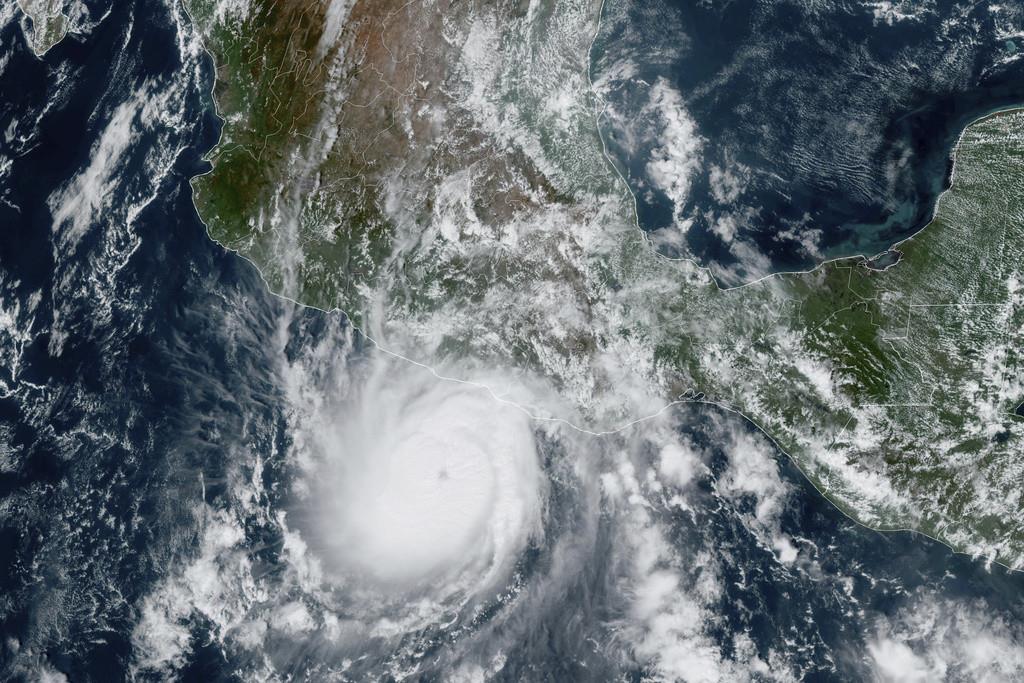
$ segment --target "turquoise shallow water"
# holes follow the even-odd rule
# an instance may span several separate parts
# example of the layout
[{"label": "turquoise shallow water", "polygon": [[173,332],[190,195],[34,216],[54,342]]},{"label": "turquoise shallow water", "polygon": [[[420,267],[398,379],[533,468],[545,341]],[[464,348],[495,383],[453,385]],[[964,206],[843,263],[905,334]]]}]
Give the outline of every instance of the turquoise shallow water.
[{"label": "turquoise shallow water", "polygon": [[[38,60],[30,54],[16,25],[0,26],[0,50],[10,58],[0,72],[0,130],[14,131],[0,145],[12,165],[0,175],[0,292],[6,317],[0,336],[0,376],[5,388],[0,400],[0,680],[38,680],[57,671],[74,681],[127,681],[141,656],[135,635],[154,590],[201,556],[209,519],[193,514],[197,504],[242,521],[241,542],[211,563],[221,568],[244,558],[266,592],[248,617],[268,620],[283,601],[329,602],[329,587],[314,595],[288,581],[276,513],[286,510],[291,479],[281,357],[295,358],[345,327],[343,318],[311,310],[294,311],[270,294],[252,266],[210,242],[191,202],[188,178],[205,168],[199,157],[216,142],[210,62],[183,59],[167,6],[153,0],[91,7],[99,23]],[[773,656],[810,680],[865,680],[873,676],[868,649],[883,634],[902,636],[919,652],[935,646],[930,635],[914,640],[913,614],[935,615],[959,639],[997,634],[1011,644],[1024,642],[1024,577],[961,555],[915,533],[875,533],[851,522],[824,500],[781,453],[754,460],[777,511],[775,532],[792,540],[800,559],[783,563],[755,520],[767,496],[760,492],[725,497],[731,470],[746,471],[748,453],[729,445],[746,424],[709,406],[688,405],[673,411],[673,429],[703,449],[689,510],[664,504],[652,512],[686,566],[675,568],[690,581],[709,577],[721,588],[704,618],[711,643],[740,666]],[[454,670],[497,644],[506,660],[496,680],[640,680],[651,671],[633,660],[622,638],[632,587],[613,574],[624,517],[602,513],[590,539],[574,523],[595,493],[551,472],[567,449],[555,437],[537,438],[550,479],[542,540],[522,552],[515,581],[532,600],[492,601],[471,615],[440,614],[427,628],[402,636],[418,654],[391,651],[384,640],[361,640],[349,678],[386,681],[393,665],[423,667],[415,680],[450,680]],[[247,681],[264,665],[282,677],[322,681],[346,656],[312,634],[267,630],[255,649],[245,650],[210,617],[246,599],[244,595],[210,592],[204,611],[186,603],[157,604],[184,633],[182,654],[171,670],[144,670],[134,680]],[[140,91],[153,100],[171,91],[168,119],[131,137],[107,189],[105,210],[83,214],[79,240],[69,247],[54,223],[50,197],[90,164],[97,140]],[[252,511],[230,494],[232,474],[257,461],[264,463]],[[572,562],[561,562],[553,548],[563,538],[590,542]],[[598,460],[617,444],[594,438],[592,456]],[[291,322],[284,334],[278,325],[287,308]],[[753,644],[748,652],[735,649],[745,637]],[[146,197],[153,197],[139,212],[128,211]],[[356,341],[353,357],[368,352]],[[212,578],[198,573],[188,585]]]},{"label": "turquoise shallow water", "polygon": [[[941,1],[901,19],[883,14],[873,4],[735,1],[728,3],[609,0],[592,55],[592,75],[604,88],[609,108],[601,127],[613,159],[635,192],[640,226],[659,239],[662,250],[674,256],[690,256],[710,267],[723,284],[739,284],[772,272],[805,269],[826,258],[880,252],[923,227],[931,217],[937,197],[949,183],[952,149],[966,124],[987,113],[1024,102],[1024,62],[1003,36],[1024,29],[1024,12],[1017,6],[977,3],[964,13],[956,2]],[[659,180],[650,162],[671,156],[670,141],[678,137],[653,103],[658,87],[678,94],[678,105],[693,126],[685,135],[700,142],[685,153],[687,190],[674,197]]]}]

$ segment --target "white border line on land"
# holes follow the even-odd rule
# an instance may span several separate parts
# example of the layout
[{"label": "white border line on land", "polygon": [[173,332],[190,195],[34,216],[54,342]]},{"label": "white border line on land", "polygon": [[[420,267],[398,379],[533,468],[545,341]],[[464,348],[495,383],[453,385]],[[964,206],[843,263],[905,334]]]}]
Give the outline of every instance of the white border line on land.
[{"label": "white border line on land", "polygon": [[[678,405],[693,403],[710,405],[737,415],[760,431],[796,468],[818,494],[850,521],[870,531],[880,533],[912,533],[928,538],[950,549],[952,553],[985,560],[986,564],[995,564],[1013,573],[1024,572],[1024,566],[1016,568],[989,556],[960,550],[944,540],[910,527],[875,527],[858,520],[841,507],[811,479],[798,460],[785,450],[769,432],[752,418],[733,406],[709,400],[677,400],[669,402],[655,412],[606,430],[593,431],[579,426],[564,418],[536,415],[526,406],[500,397],[492,388],[484,384],[441,374],[435,368],[386,348],[353,323],[351,317],[340,307],[326,309],[298,301],[274,290],[261,269],[254,261],[239,251],[222,243],[212,236],[208,225],[198,210],[193,192],[191,199],[197,216],[211,241],[250,264],[255,270],[271,295],[301,308],[315,310],[327,314],[342,314],[356,332],[381,352],[430,372],[439,380],[471,386],[485,391],[497,402],[516,408],[535,421],[560,424],[580,433],[595,437],[603,437],[618,434],[644,422],[655,419]],[[812,273],[834,262],[867,258],[861,254],[825,260],[809,270],[772,273],[756,280],[733,287],[722,287],[706,267],[700,265],[690,258],[670,258],[659,253],[647,235],[639,225],[635,195],[608,155],[606,143],[598,121],[594,120],[605,157],[633,200],[634,227],[642,233],[646,242],[656,255],[669,261],[686,261],[709,273],[711,280],[719,291],[738,289],[773,278],[788,275]],[[1022,107],[1008,107],[978,117],[965,125],[951,153],[954,160],[949,186],[939,194],[932,212],[932,219],[911,236],[893,244],[892,249],[920,234],[934,221],[939,200],[954,187],[956,168],[955,160],[964,136],[968,129],[984,119],[1003,113],[1020,110]],[[226,123],[215,96],[217,73],[216,58],[206,46],[184,0],[171,0],[179,3],[191,23],[189,28],[213,64],[210,97],[213,102],[216,116]],[[591,55],[600,32],[606,0],[601,0],[593,38],[588,50],[587,77],[589,90],[597,98],[592,79],[591,66]],[[216,143],[202,158],[212,165],[210,170],[189,178],[190,189],[195,180],[213,172],[213,162],[209,157],[220,145],[223,134],[223,125]],[[604,114],[602,109],[595,114],[599,117]]]}]

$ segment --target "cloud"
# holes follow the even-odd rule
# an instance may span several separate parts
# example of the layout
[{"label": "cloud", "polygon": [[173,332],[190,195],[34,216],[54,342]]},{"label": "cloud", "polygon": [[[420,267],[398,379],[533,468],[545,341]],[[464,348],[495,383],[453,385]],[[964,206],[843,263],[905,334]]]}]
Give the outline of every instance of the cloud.
[{"label": "cloud", "polygon": [[782,529],[781,517],[792,492],[791,487],[781,478],[773,447],[765,438],[742,425],[735,426],[719,419],[717,426],[723,432],[722,445],[729,459],[728,466],[718,479],[716,486],[719,495],[743,510],[743,502],[750,500],[753,504],[753,514],[746,513],[742,514],[749,529],[765,547],[773,551],[780,562],[790,564],[796,561],[799,555],[799,550],[792,540]]},{"label": "cloud", "polygon": [[1024,631],[1019,624],[1009,622],[988,604],[980,602],[960,602],[923,593],[890,619],[880,619],[876,638],[867,646],[870,663],[881,680],[907,682],[943,680],[989,683],[1024,679]]},{"label": "cloud", "polygon": [[374,360],[368,376],[345,401],[328,402],[295,426],[307,434],[303,442],[315,451],[306,474],[313,524],[306,530],[320,551],[326,552],[325,567],[344,574],[354,574],[400,588],[450,578],[468,570],[488,584],[500,579],[532,536],[539,534],[544,488],[531,422],[523,411],[496,403],[486,391],[469,384],[441,381],[429,372],[381,356]]},{"label": "cloud", "polygon": [[696,124],[685,108],[681,95],[664,78],[660,78],[651,86],[648,103],[641,113],[642,117],[653,119],[652,126],[656,126],[655,147],[651,150],[645,171],[651,182],[671,199],[675,206],[676,223],[680,223],[683,219],[681,212],[688,200],[693,176],[700,171],[702,164],[701,152],[704,142],[698,132]]},{"label": "cloud", "polygon": [[877,672],[884,681],[907,683],[914,683],[928,680],[932,675],[926,662],[912,651],[908,646],[901,642],[885,638],[879,638],[876,642],[868,644],[868,651],[876,666]]}]

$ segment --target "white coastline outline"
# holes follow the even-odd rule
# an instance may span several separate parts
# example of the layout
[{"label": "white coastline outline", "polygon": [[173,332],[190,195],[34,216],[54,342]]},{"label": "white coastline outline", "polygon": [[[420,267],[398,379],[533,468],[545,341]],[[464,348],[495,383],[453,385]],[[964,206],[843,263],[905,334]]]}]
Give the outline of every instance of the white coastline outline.
[{"label": "white coastline outline", "polygon": [[[655,412],[610,429],[593,431],[577,425],[568,419],[533,414],[527,406],[501,397],[489,385],[441,374],[431,366],[407,357],[382,345],[353,322],[347,312],[339,307],[327,309],[304,303],[274,290],[259,265],[247,256],[213,237],[195,202],[193,181],[214,172],[214,162],[208,157],[220,147],[224,129],[222,124],[217,141],[201,158],[212,166],[209,170],[188,178],[194,211],[211,242],[253,266],[265,286],[268,293],[299,308],[315,310],[328,315],[341,314],[357,333],[382,353],[428,371],[437,379],[483,390],[497,402],[520,410],[532,421],[562,425],[580,433],[599,438],[621,433],[637,425],[657,418],[679,405],[688,404],[710,405],[738,416],[754,427],[771,442],[778,452],[784,455],[817,493],[848,520],[869,531],[882,534],[906,533],[919,535],[945,546],[955,555],[965,555],[973,561],[983,560],[986,568],[994,563],[1010,573],[1024,573],[1024,565],[1017,568],[988,555],[960,550],[946,541],[915,528],[872,526],[857,519],[839,505],[808,476],[800,462],[780,445],[773,435],[752,418],[737,408],[724,403],[703,399],[679,399],[668,402]],[[755,280],[730,287],[722,287],[708,268],[687,257],[672,258],[660,253],[639,225],[636,196],[608,155],[605,138],[599,125],[595,125],[605,159],[624,186],[633,203],[633,224],[655,255],[669,262],[688,262],[697,268],[705,271],[718,291],[726,291],[743,288],[775,277],[813,273],[830,264],[840,261],[868,261],[886,252],[882,252],[869,258],[861,254],[828,259],[807,270],[773,272]],[[941,191],[936,199],[931,218],[917,232],[891,245],[889,251],[921,234],[934,222],[940,199],[954,187],[957,169],[957,158],[962,141],[968,129],[991,116],[1024,110],[1024,104],[992,111],[973,119],[964,126],[950,154],[953,160],[949,186]],[[216,117],[226,124],[215,94],[217,78],[217,60],[205,41],[184,0],[172,0],[178,3],[188,19],[196,39],[212,64],[212,81],[209,93]],[[593,84],[590,57],[601,30],[606,0],[601,0],[590,45],[586,71],[588,88],[596,101],[600,101]],[[883,271],[900,264],[896,262],[878,271]],[[594,116],[603,116],[604,106]]]}]

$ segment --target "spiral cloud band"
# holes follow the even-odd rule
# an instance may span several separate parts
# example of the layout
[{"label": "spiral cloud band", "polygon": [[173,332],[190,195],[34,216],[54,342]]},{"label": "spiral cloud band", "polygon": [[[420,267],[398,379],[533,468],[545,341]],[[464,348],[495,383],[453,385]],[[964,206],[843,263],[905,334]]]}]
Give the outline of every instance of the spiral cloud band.
[{"label": "spiral cloud band", "polygon": [[413,589],[427,587],[447,593],[466,590],[464,581],[478,588],[499,582],[529,540],[541,527],[544,482],[529,418],[520,411],[496,403],[490,396],[470,385],[440,381],[430,375],[392,367],[381,361],[361,388],[317,429],[315,465],[310,469],[310,502],[315,536],[329,567],[343,575],[385,585]]}]

